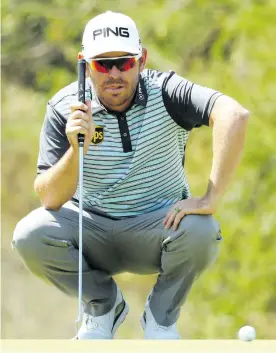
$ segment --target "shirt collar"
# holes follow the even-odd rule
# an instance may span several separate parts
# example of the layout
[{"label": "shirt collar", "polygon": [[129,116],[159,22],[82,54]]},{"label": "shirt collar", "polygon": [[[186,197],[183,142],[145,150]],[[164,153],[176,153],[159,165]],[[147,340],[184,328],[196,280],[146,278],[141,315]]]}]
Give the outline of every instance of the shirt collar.
[{"label": "shirt collar", "polygon": [[[140,74],[140,76],[137,88],[134,99],[134,104],[140,105],[142,106],[146,106],[148,98],[147,90],[146,89],[144,79]],[[95,114],[101,111],[107,111],[107,109],[102,105],[97,96],[93,86],[90,79],[88,79],[88,85],[92,98],[91,107],[92,105],[93,113]]]},{"label": "shirt collar", "polygon": [[134,101],[135,104],[143,106],[146,106],[148,97],[147,91],[145,85],[144,79],[140,74],[140,78],[138,84],[138,85],[135,96]]}]

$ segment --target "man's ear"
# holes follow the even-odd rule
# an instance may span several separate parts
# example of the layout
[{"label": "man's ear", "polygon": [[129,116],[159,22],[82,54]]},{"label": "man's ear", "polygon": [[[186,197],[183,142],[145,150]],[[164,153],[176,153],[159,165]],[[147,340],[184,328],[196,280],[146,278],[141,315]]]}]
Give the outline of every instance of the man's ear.
[{"label": "man's ear", "polygon": [[142,57],[140,59],[140,71],[141,73],[144,69],[146,64],[147,56],[147,50],[148,49],[144,48],[142,50]]}]

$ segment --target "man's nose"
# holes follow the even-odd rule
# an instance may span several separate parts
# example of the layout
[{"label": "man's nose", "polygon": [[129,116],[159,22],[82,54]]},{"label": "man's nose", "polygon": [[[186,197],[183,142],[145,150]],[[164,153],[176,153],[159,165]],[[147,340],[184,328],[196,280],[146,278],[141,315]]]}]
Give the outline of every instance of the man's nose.
[{"label": "man's nose", "polygon": [[121,75],[121,71],[114,65],[113,66],[110,70],[109,72],[109,76],[113,78],[117,78]]}]

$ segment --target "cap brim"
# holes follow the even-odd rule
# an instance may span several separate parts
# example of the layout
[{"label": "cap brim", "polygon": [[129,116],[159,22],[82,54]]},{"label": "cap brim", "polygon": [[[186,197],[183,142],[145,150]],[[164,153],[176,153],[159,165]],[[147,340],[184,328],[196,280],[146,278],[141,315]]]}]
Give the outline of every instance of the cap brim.
[{"label": "cap brim", "polygon": [[122,52],[127,53],[133,55],[138,55],[142,52],[136,47],[129,46],[123,45],[119,45],[119,43],[113,43],[110,45],[108,45],[108,50],[106,50],[106,45],[105,48],[101,47],[98,47],[96,51],[93,47],[89,50],[84,50],[84,54],[85,58],[93,58],[107,53],[114,52]]}]

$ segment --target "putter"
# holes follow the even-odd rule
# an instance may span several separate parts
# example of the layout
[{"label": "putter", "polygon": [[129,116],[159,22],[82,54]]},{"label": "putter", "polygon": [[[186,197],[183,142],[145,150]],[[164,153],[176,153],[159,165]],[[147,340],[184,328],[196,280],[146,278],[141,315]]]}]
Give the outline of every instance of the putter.
[{"label": "putter", "polygon": [[[79,154],[79,258],[78,281],[78,317],[76,322],[77,334],[78,334],[79,325],[82,320],[82,269],[83,265],[82,261],[83,247],[83,158],[84,160],[83,153],[84,140],[85,136],[82,134],[78,134]],[[86,63],[81,52],[78,55],[78,100],[83,103],[85,103],[85,81],[86,77],[85,75],[86,67]]]}]

